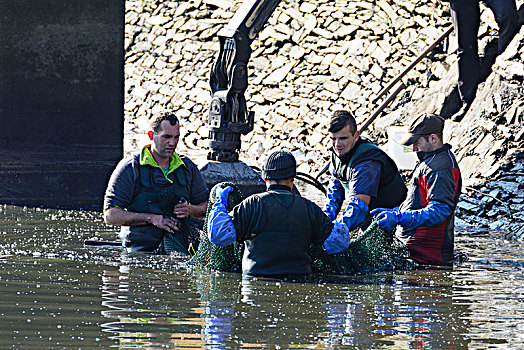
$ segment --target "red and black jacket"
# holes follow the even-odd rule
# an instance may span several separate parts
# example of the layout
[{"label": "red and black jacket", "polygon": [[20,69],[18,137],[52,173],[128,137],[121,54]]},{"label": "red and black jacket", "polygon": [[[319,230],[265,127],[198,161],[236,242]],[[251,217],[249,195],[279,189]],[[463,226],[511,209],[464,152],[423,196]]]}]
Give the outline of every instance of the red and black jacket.
[{"label": "red and black jacket", "polygon": [[454,211],[458,202],[461,191],[462,181],[458,164],[452,152],[449,143],[432,152],[416,152],[420,161],[414,171],[413,176],[409,184],[407,197],[400,207],[400,211],[423,209],[431,201],[436,201],[448,205],[452,212],[441,224],[428,227],[409,228],[399,227],[398,235],[405,241],[411,254],[411,258],[419,263],[433,265],[452,265],[454,246]]}]

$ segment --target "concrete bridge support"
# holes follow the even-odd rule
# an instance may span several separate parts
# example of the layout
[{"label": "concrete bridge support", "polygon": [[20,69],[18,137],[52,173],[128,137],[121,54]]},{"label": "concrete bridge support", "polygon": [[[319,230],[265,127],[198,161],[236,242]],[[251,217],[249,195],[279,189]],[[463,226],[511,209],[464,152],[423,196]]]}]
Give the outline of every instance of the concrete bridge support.
[{"label": "concrete bridge support", "polygon": [[104,190],[109,176],[117,161],[122,157],[124,86],[124,0],[0,0],[0,203],[23,205],[97,209],[101,207]]}]

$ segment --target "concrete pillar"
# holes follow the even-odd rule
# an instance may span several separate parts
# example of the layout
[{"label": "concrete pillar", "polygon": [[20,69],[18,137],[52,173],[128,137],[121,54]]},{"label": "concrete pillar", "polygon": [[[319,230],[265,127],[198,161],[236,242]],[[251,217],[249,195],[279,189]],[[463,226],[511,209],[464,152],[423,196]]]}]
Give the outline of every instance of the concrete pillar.
[{"label": "concrete pillar", "polygon": [[0,0],[0,203],[97,209],[101,207],[104,190],[110,173],[123,154],[124,54],[124,16],[125,0]]}]

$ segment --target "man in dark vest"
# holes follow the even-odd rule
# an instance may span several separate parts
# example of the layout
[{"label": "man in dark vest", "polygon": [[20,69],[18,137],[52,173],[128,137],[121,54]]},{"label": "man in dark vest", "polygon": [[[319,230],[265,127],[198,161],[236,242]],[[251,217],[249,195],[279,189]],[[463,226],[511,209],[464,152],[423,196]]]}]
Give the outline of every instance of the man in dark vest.
[{"label": "man in dark vest", "polygon": [[175,150],[180,138],[180,125],[174,111],[161,111],[153,115],[148,134],[151,144],[144,147],[139,154],[129,156],[120,161],[109,180],[104,202],[104,219],[107,224],[122,226],[121,233],[122,244],[130,251],[139,251],[164,253],[162,243],[166,232],[173,234],[177,245],[176,251],[186,254],[188,246],[188,238],[181,234],[176,234],[180,227],[180,220],[188,218],[202,218],[205,214],[209,193],[201,174],[195,164],[187,157],[178,155]]},{"label": "man in dark vest", "polygon": [[332,141],[332,147],[330,171],[332,175],[328,188],[328,200],[324,211],[333,221],[335,221],[344,201],[348,196],[348,205],[338,222],[343,222],[350,231],[357,227],[365,218],[370,210],[380,207],[391,208],[398,206],[406,197],[407,189],[393,160],[383,151],[371,142],[359,135],[354,117],[349,111],[339,110],[333,113],[328,130]]},{"label": "man in dark vest", "polygon": [[460,196],[462,183],[460,171],[456,160],[451,150],[451,145],[443,143],[443,135],[444,121],[439,115],[423,115],[417,118],[410,127],[410,134],[401,142],[405,145],[413,145],[413,149],[417,154],[419,161],[414,171],[409,186],[408,196],[398,209],[377,209],[371,212],[377,216],[379,226],[388,231],[398,227],[396,233],[409,249],[412,259],[422,264],[435,265],[452,265],[454,249],[454,212]]},{"label": "man in dark vest", "polygon": [[[242,264],[243,274],[251,276],[261,276],[277,278],[301,278],[312,273],[312,260],[308,253],[311,243],[322,244],[325,251],[330,254],[342,252],[348,248],[350,241],[349,232],[344,224],[333,224],[316,204],[292,192],[293,185],[296,174],[296,161],[291,153],[284,151],[276,151],[267,158],[262,168],[262,178],[267,181],[268,192],[252,195],[233,208],[227,208],[227,198],[233,187],[217,187],[215,201],[208,217],[208,235],[211,243],[224,247],[236,241],[243,242],[245,246]],[[229,215],[228,209],[233,209]]]}]

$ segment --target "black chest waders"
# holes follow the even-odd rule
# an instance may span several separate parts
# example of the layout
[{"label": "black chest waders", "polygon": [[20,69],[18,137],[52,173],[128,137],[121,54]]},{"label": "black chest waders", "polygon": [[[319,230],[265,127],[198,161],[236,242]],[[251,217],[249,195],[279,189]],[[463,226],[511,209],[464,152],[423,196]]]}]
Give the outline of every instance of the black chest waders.
[{"label": "black chest waders", "polygon": [[255,195],[260,199],[260,210],[264,210],[267,218],[260,233],[245,241],[245,248],[243,256],[242,269],[244,274],[254,276],[310,275],[312,271],[311,266],[312,259],[307,252],[314,235],[308,208],[305,199],[300,196],[287,191],[279,194],[270,191]]}]

